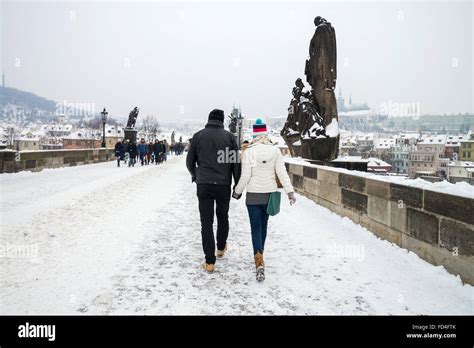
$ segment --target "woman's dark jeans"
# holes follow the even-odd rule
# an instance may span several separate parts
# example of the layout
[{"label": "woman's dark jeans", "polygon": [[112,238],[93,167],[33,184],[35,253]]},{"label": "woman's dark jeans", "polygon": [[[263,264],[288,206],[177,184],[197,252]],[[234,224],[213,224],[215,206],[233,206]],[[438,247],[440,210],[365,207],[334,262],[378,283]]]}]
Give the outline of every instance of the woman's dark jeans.
[{"label": "woman's dark jeans", "polygon": [[269,216],[267,212],[267,204],[262,204],[258,205],[247,205],[249,217],[251,228],[252,241],[254,252],[254,256],[259,250],[263,255],[265,240],[266,240],[267,232],[268,220]]}]

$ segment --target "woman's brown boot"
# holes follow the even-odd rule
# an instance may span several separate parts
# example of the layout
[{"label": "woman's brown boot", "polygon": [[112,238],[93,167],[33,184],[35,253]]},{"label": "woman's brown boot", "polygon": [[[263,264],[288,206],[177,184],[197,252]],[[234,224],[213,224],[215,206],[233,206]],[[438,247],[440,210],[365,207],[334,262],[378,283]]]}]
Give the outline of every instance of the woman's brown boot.
[{"label": "woman's brown boot", "polygon": [[255,258],[256,272],[256,277],[257,281],[263,281],[265,278],[264,267],[263,254],[259,252],[257,252],[254,257]]}]

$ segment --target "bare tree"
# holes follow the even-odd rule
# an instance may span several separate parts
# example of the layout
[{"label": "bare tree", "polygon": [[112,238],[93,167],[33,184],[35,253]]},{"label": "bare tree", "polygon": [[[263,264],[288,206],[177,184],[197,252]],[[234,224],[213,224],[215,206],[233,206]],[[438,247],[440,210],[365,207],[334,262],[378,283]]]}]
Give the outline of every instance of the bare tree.
[{"label": "bare tree", "polygon": [[152,115],[148,115],[143,119],[142,124],[142,129],[148,138],[148,141],[156,139],[157,135],[161,132],[160,127],[158,122],[156,118]]}]

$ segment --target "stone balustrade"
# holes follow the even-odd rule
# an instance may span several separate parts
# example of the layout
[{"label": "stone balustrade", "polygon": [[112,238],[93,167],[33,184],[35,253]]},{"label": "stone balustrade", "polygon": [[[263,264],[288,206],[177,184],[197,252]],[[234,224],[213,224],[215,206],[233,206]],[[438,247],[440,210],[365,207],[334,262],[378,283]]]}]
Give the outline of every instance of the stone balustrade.
[{"label": "stone balustrade", "polygon": [[104,149],[82,149],[60,150],[48,150],[28,151],[0,150],[0,173],[9,173],[23,171],[39,171],[46,168],[54,168],[72,166],[110,161],[115,158],[113,149]]},{"label": "stone balustrade", "polygon": [[394,183],[358,172],[352,172],[290,159],[285,163],[296,191],[341,216],[347,217],[356,223],[365,227],[380,238],[387,240],[415,253],[423,259],[435,265],[443,265],[449,272],[459,275],[464,282],[474,285],[474,199]]}]

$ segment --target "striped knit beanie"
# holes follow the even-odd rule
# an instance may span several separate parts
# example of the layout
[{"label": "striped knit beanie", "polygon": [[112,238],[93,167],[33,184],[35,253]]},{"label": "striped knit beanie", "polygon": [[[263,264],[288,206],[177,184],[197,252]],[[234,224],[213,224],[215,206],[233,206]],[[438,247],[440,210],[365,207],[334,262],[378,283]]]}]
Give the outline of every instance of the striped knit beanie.
[{"label": "striped knit beanie", "polygon": [[254,138],[261,135],[268,135],[267,127],[265,123],[259,118],[259,120],[258,118],[253,126],[253,132],[252,134]]}]

